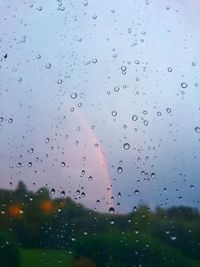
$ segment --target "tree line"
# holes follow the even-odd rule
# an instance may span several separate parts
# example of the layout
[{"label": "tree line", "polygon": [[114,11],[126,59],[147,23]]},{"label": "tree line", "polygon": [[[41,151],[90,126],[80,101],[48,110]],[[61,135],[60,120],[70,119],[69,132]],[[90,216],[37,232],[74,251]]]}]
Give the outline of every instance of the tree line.
[{"label": "tree line", "polygon": [[[120,267],[125,267],[141,266],[154,267],[158,266],[169,267],[174,266],[179,267],[189,267],[200,266],[200,215],[198,210],[194,208],[181,206],[165,209],[158,207],[153,211],[148,207],[143,205],[136,208],[131,212],[127,214],[103,214],[86,208],[82,205],[76,203],[67,197],[52,199],[47,188],[41,188],[36,193],[29,191],[21,181],[15,191],[0,189],[0,203],[1,207],[0,220],[0,262],[5,262],[4,266],[14,267],[20,266],[20,258],[17,251],[19,247],[26,248],[61,249],[69,252],[74,258],[73,266]],[[16,262],[12,265],[11,259]]]}]

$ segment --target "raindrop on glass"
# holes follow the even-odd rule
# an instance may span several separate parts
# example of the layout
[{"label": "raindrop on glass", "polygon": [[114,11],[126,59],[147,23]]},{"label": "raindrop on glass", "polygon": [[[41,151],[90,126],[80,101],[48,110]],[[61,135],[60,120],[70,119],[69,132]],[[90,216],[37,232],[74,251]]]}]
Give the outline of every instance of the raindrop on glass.
[{"label": "raindrop on glass", "polygon": [[51,67],[51,63],[47,63],[45,67],[48,69],[52,68]]},{"label": "raindrop on glass", "polygon": [[173,241],[175,241],[177,238],[175,234],[171,234],[170,239]]},{"label": "raindrop on glass", "polygon": [[49,138],[46,138],[45,141],[45,143],[49,143]]},{"label": "raindrop on glass", "polygon": [[200,127],[195,127],[195,131],[196,133],[200,133]]},{"label": "raindrop on glass", "polygon": [[129,143],[125,143],[123,146],[124,149],[127,150],[130,148],[130,144]]},{"label": "raindrop on glass", "polygon": [[61,84],[62,83],[62,79],[59,79],[57,82],[57,84]]},{"label": "raindrop on glass", "polygon": [[72,93],[71,96],[72,99],[75,99],[77,97],[77,93]]},{"label": "raindrop on glass", "polygon": [[117,171],[120,175],[123,171],[123,168],[122,167],[118,167],[117,170]]},{"label": "raindrop on glass", "polygon": [[62,196],[60,197],[65,197],[65,191],[61,191],[60,195]]},{"label": "raindrop on glass", "polygon": [[109,208],[109,213],[112,214],[115,212],[115,209],[112,207]]},{"label": "raindrop on glass", "polygon": [[167,72],[172,72],[172,68],[170,67],[169,66],[167,70],[169,71]]},{"label": "raindrop on glass", "polygon": [[85,193],[83,191],[81,194],[82,199],[83,198],[85,198]]},{"label": "raindrop on glass", "polygon": [[55,189],[53,187],[51,190],[51,195],[54,195],[55,193]]},{"label": "raindrop on glass", "polygon": [[133,121],[135,121],[139,118],[138,117],[137,115],[133,115],[132,118]]},{"label": "raindrop on glass", "polygon": [[135,190],[134,193],[134,195],[139,195],[140,193],[140,191],[139,190]]},{"label": "raindrop on glass", "polygon": [[126,71],[127,67],[125,66],[121,66],[121,69],[123,72]]},{"label": "raindrop on glass", "polygon": [[187,88],[187,86],[188,86],[186,82],[182,82],[181,85],[182,88]]},{"label": "raindrop on glass", "polygon": [[65,165],[65,162],[61,162],[60,165],[61,167],[65,167],[66,163]]},{"label": "raindrop on glass", "polygon": [[112,111],[111,113],[113,117],[116,117],[117,116],[117,112],[116,111]]}]

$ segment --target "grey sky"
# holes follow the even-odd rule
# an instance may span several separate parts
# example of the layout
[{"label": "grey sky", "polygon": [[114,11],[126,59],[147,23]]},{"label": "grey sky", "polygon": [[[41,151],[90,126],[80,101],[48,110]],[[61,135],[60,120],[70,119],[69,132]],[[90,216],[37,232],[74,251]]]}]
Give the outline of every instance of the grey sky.
[{"label": "grey sky", "polygon": [[[128,211],[139,202],[146,203],[152,207],[156,205],[191,205],[199,207],[200,168],[200,133],[194,129],[200,126],[200,64],[199,60],[200,34],[200,7],[196,1],[181,0],[171,1],[145,1],[141,0],[131,1],[107,1],[103,0],[81,1],[14,1],[0,1],[0,49],[1,53],[0,84],[0,116],[4,117],[0,125],[0,166],[1,170],[0,183],[2,187],[14,188],[19,180],[23,180],[33,190],[45,185],[50,189],[55,187],[57,196],[62,189],[73,198],[80,198],[76,191],[85,192],[85,197],[80,200],[93,208],[107,210],[112,203],[111,195],[113,195],[116,209],[120,211]],[[131,144],[128,150],[122,148],[125,143]],[[122,173],[117,172],[118,167],[124,168]],[[66,162],[65,168],[60,166],[61,162]],[[137,120],[132,120],[133,115],[137,115]],[[134,194],[135,190],[139,190],[140,194]],[[118,191],[122,195],[118,199]],[[94,178],[88,181],[90,175]],[[100,198],[100,204],[95,203]],[[9,123],[10,117],[14,121]]]}]

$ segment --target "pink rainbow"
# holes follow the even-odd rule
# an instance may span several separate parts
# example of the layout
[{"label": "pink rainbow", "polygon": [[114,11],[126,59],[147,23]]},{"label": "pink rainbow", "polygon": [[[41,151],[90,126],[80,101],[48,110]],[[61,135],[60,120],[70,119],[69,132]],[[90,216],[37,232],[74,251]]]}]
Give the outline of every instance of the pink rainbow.
[{"label": "pink rainbow", "polygon": [[108,184],[108,188],[111,190],[108,190],[108,194],[110,202],[109,205],[111,205],[115,210],[115,203],[114,205],[113,195],[112,184],[109,172],[109,170],[106,158],[102,148],[102,145],[98,143],[96,135],[95,135],[90,126],[84,115],[79,111],[77,111],[77,114],[84,127],[88,133],[89,139],[89,141],[90,139],[93,145],[98,144],[97,152],[96,156],[98,157],[98,161],[101,162],[104,172],[102,176],[102,179],[106,179],[106,184]]}]

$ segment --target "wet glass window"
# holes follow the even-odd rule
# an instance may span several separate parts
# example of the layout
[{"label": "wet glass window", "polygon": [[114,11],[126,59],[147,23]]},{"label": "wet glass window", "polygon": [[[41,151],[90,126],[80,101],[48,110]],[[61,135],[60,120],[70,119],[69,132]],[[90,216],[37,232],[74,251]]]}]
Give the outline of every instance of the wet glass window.
[{"label": "wet glass window", "polygon": [[200,267],[200,262],[200,152],[200,2],[193,0],[82,0],[55,0],[47,1],[31,0],[1,0],[0,7],[0,267],[24,267],[28,266],[51,267]]}]

